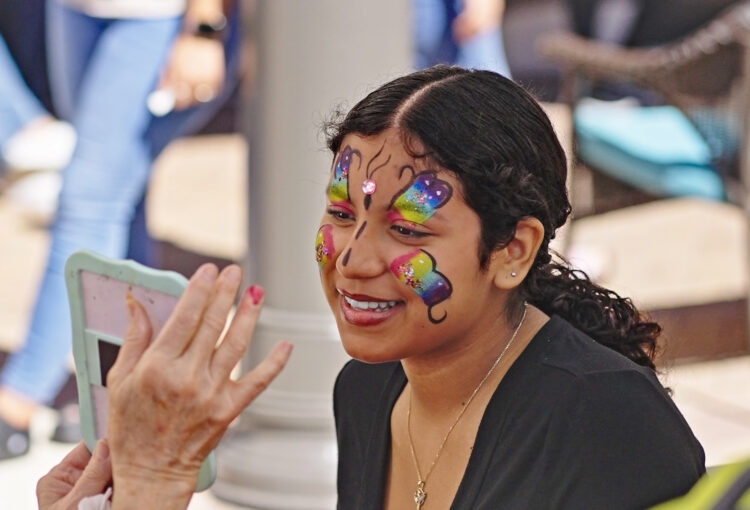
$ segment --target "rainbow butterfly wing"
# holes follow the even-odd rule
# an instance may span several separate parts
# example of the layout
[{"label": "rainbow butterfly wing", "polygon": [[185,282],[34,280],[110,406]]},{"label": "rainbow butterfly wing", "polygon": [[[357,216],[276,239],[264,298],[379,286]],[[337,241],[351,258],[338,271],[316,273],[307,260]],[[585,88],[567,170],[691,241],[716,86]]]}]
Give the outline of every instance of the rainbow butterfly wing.
[{"label": "rainbow butterfly wing", "polygon": [[397,196],[392,205],[394,209],[398,211],[405,220],[419,224],[423,224],[435,213],[437,209],[445,205],[452,195],[452,188],[450,184],[438,178],[435,171],[430,170],[418,174],[409,186]]},{"label": "rainbow butterfly wing", "polygon": [[315,245],[316,260],[320,270],[323,270],[333,257],[334,247],[332,233],[332,225],[322,225],[317,234]]},{"label": "rainbow butterfly wing", "polygon": [[452,286],[446,277],[435,268],[435,260],[429,253],[423,250],[416,250],[396,258],[391,265],[391,270],[400,281],[414,290],[429,308],[429,317],[431,321],[438,323],[445,319],[445,315],[440,319],[433,319],[431,312],[432,307],[449,298],[452,293]]},{"label": "rainbow butterfly wing", "polygon": [[349,200],[348,179],[350,169],[354,152],[348,145],[340,153],[335,165],[333,178],[329,190],[329,198],[332,203],[340,202]]}]

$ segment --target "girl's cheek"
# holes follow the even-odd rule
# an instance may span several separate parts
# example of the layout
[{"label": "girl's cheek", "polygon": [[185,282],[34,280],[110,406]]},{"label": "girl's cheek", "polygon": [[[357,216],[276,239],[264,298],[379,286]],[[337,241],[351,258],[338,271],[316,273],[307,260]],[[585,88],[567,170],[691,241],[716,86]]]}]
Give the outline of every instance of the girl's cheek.
[{"label": "girl's cheek", "polygon": [[334,258],[335,252],[335,247],[333,235],[333,226],[329,224],[325,224],[320,227],[317,234],[315,244],[315,258],[321,272],[325,269]]}]

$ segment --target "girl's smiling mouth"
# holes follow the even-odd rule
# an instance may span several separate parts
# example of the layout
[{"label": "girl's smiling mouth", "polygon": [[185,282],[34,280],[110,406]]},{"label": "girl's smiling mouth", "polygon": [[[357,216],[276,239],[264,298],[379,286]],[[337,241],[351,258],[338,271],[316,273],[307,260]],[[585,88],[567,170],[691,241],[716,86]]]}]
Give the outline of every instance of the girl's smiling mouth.
[{"label": "girl's smiling mouth", "polygon": [[394,315],[405,303],[401,300],[391,300],[360,294],[351,294],[338,288],[337,291],[340,295],[339,301],[340,305],[340,309],[345,320],[352,325],[361,326],[371,326],[379,324],[385,321]]}]

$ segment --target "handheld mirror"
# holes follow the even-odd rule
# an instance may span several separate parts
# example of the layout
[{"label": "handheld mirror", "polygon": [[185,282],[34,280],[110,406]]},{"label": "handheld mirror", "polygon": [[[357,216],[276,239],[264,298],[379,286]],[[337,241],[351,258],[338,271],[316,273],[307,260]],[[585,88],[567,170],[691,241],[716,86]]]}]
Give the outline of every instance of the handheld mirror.
[{"label": "handheld mirror", "polygon": [[[73,348],[77,377],[82,435],[90,451],[94,450],[97,440],[106,435],[108,402],[106,376],[115,361],[129,324],[129,317],[126,305],[126,297],[128,292],[145,307],[151,321],[154,336],[159,334],[187,285],[187,279],[175,272],[156,270],[131,261],[115,260],[87,251],[78,251],[70,256],[66,263],[65,274],[72,317],[73,335]],[[212,485],[216,476],[215,452],[211,452],[201,467],[196,491],[204,490]]]}]

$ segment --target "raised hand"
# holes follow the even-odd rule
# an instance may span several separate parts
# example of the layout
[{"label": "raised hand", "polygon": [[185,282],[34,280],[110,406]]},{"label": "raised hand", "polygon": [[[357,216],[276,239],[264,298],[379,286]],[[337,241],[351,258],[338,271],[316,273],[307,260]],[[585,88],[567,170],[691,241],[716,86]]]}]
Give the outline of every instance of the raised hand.
[{"label": "raised hand", "polygon": [[218,40],[208,39],[188,34],[181,34],[176,40],[171,51],[171,56],[165,69],[158,89],[173,91],[175,99],[175,109],[180,110],[216,99],[224,84],[226,71],[225,64],[225,55],[223,43]]},{"label": "raised hand", "polygon": [[109,404],[108,435],[115,483],[114,508],[151,508],[150,503],[162,508],[185,508],[196,485],[201,463],[217,444],[229,425],[271,382],[286,364],[292,349],[290,342],[280,342],[264,361],[238,381],[230,379],[230,373],[247,349],[262,307],[263,289],[253,286],[242,296],[231,324],[221,344],[217,345],[241,283],[242,275],[238,266],[229,266],[219,274],[215,266],[207,263],[196,272],[170,318],[154,341],[146,310],[133,299],[128,301],[131,323],[117,361],[108,374]]}]

